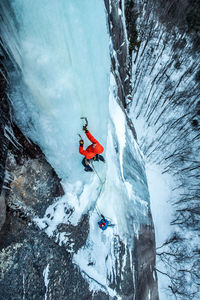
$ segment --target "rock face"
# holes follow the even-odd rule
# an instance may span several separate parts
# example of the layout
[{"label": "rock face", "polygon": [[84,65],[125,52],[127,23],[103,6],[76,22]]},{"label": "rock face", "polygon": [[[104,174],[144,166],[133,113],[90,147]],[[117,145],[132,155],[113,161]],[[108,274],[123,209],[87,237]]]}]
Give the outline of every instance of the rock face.
[{"label": "rock face", "polygon": [[16,207],[20,204],[21,207],[26,207],[26,210],[29,210],[33,212],[37,215],[42,217],[46,209],[52,202],[55,198],[64,194],[62,187],[60,184],[59,180],[51,166],[47,163],[43,156],[39,158],[26,160],[23,164],[18,165],[14,156],[10,151],[7,158],[7,171],[10,176],[10,191],[7,197],[7,201],[10,207]]},{"label": "rock face", "polygon": [[122,18],[123,14],[121,1],[116,1],[104,0],[107,12],[108,18],[108,26],[111,38],[112,48],[110,52],[112,73],[115,79],[117,86],[117,94],[118,102],[122,109],[126,117],[127,122],[136,140],[137,138],[135,129],[130,118],[129,119],[126,111],[127,105],[131,100],[132,95],[131,94],[132,89],[131,78],[132,74],[131,70],[132,60],[131,56],[129,55],[129,51],[126,38],[125,15],[123,20]]},{"label": "rock face", "polygon": [[6,209],[5,198],[3,194],[0,196],[0,231],[5,221],[6,217]]},{"label": "rock face", "polygon": [[1,55],[0,58],[0,70],[1,68],[0,77],[0,154],[1,152],[0,159],[0,230],[5,221],[6,212],[5,207],[5,199],[4,194],[1,193],[2,188],[4,179],[5,172],[5,168],[7,153],[8,146],[9,142],[5,137],[4,135],[7,124],[9,124],[9,109],[7,101],[6,92],[6,73],[4,68],[3,67],[2,61],[3,57]]},{"label": "rock face", "polygon": [[[135,238],[135,247],[134,256],[136,259],[135,271],[136,277],[136,299],[158,299],[157,282],[157,275],[155,269],[155,238],[153,224],[149,225],[142,225],[140,229],[138,238]],[[153,277],[152,275],[153,272]]]},{"label": "rock face", "polygon": [[72,262],[70,254],[64,248],[48,238],[46,234],[41,232],[32,226],[28,226],[26,222],[14,216],[9,211],[5,225],[0,233],[1,244],[0,249],[0,265],[1,269],[0,278],[1,300],[6,299],[43,299],[47,296],[47,299],[109,299],[104,293],[94,293],[90,292],[88,282],[82,276],[78,268]]}]

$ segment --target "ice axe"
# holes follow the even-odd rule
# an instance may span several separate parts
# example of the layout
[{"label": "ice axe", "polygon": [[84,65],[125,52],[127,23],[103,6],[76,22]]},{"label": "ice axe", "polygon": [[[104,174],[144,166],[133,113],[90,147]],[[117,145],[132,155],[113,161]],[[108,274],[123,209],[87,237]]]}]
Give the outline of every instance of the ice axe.
[{"label": "ice axe", "polygon": [[86,122],[85,126],[87,127],[88,126],[88,122],[87,117],[83,117],[79,118],[85,120],[85,124]]}]

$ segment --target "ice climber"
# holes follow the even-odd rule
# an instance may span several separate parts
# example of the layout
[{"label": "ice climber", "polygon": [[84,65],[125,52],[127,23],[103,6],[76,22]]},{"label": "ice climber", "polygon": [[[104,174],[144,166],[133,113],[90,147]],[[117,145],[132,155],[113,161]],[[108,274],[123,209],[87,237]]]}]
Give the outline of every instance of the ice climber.
[{"label": "ice climber", "polygon": [[102,160],[100,161],[105,162],[104,156],[100,155],[104,150],[103,146],[93,137],[87,128],[87,125],[84,126],[83,127],[83,131],[84,129],[85,133],[88,138],[92,143],[92,144],[87,147],[86,150],[83,150],[83,148],[84,142],[82,138],[79,142],[79,150],[80,154],[84,155],[85,157],[82,161],[83,166],[86,167],[83,169],[87,172],[93,172],[93,169],[89,166],[90,161],[97,161]]},{"label": "ice climber", "polygon": [[105,218],[103,215],[101,215],[102,219],[98,222],[99,228],[103,230],[106,230],[109,225],[109,221],[106,219]]}]

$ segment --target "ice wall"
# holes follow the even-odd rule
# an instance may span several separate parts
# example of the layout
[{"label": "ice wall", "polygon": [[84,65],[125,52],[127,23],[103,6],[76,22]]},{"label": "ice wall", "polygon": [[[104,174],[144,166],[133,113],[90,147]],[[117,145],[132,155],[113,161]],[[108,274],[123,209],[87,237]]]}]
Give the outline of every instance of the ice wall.
[{"label": "ice wall", "polygon": [[[32,1],[18,0],[11,3],[10,15],[3,2],[1,5],[7,17],[8,29],[4,28],[4,40],[9,52],[17,64],[20,72],[9,74],[11,87],[10,97],[14,105],[17,120],[26,135],[38,143],[60,177],[65,178],[76,178],[81,171],[80,158],[78,151],[78,134],[82,128],[81,116],[87,116],[92,132],[101,143],[106,144],[108,107],[109,75],[110,68],[108,35],[106,25],[106,19],[103,1],[81,1],[46,1]],[[14,25],[12,11],[13,11],[16,21]],[[12,31],[12,39],[9,38]]]}]

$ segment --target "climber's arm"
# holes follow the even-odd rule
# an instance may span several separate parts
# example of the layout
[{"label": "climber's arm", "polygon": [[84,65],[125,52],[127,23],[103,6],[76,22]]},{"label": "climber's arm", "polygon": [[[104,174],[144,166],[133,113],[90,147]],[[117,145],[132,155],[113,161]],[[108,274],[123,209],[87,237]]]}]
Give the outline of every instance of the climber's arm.
[{"label": "climber's arm", "polygon": [[94,144],[99,144],[99,142],[93,137],[89,131],[87,132],[86,133],[86,134],[89,140]]}]

